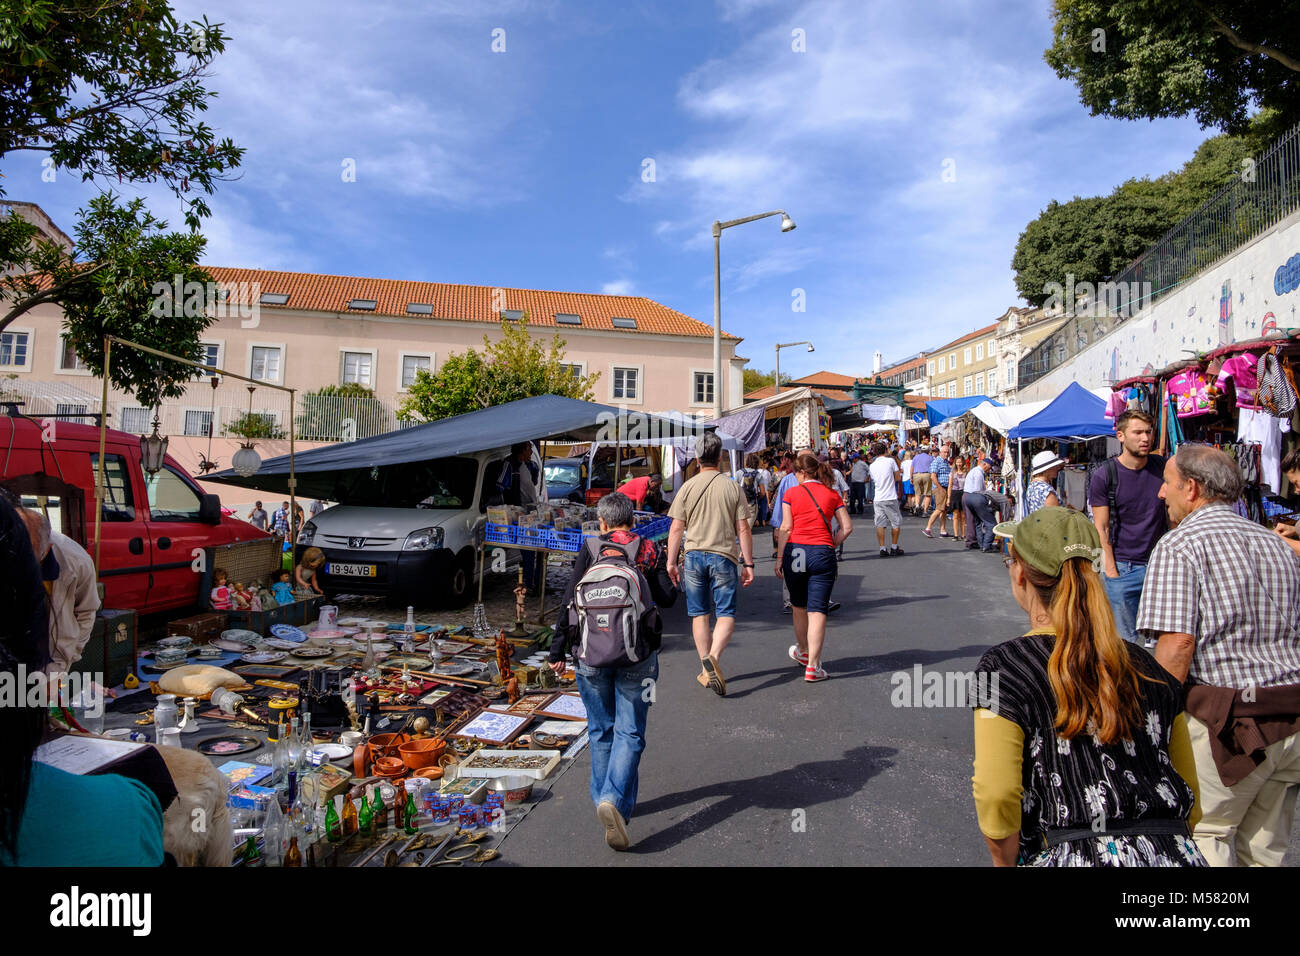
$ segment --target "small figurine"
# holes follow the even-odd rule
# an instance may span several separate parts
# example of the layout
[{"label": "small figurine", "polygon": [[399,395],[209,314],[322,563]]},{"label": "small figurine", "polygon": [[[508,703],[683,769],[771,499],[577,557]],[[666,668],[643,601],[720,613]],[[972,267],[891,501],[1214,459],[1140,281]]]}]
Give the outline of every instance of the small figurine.
[{"label": "small figurine", "polygon": [[228,578],[227,572],[221,568],[215,568],[214,573],[214,585],[210,594],[211,605],[214,610],[232,610],[232,591],[227,582]]},{"label": "small figurine", "polygon": [[247,590],[242,583],[235,583],[232,595],[233,604],[236,609],[245,610],[249,609],[251,606],[252,593]]},{"label": "small figurine", "polygon": [[503,683],[510,677],[510,661],[512,654],[512,648],[503,631],[500,631],[495,640],[496,661],[498,669],[498,682]]},{"label": "small figurine", "polygon": [[316,595],[324,595],[318,581],[318,573],[325,563],[325,556],[319,548],[312,547],[307,549],[303,554],[302,559],[295,571],[295,577],[300,589]]},{"label": "small figurine", "polygon": [[529,633],[524,624],[525,610],[525,602],[528,591],[523,579],[523,569],[520,567],[518,583],[513,590],[516,597],[516,623],[511,632],[511,636],[519,638],[525,637]]},{"label": "small figurine", "polygon": [[290,580],[290,574],[288,570],[282,569],[276,572],[276,583],[272,586],[271,591],[276,601],[280,604],[294,604],[293,589]]},{"label": "small figurine", "polygon": [[507,702],[512,705],[518,701],[521,695],[518,678],[512,675],[506,683]]}]

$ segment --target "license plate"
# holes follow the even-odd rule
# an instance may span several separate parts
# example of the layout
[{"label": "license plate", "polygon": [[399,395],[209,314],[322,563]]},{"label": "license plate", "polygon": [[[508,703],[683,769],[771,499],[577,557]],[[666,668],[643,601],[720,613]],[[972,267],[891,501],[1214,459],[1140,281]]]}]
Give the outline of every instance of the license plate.
[{"label": "license plate", "polygon": [[377,565],[334,563],[326,564],[326,574],[330,575],[373,578],[377,576]]}]

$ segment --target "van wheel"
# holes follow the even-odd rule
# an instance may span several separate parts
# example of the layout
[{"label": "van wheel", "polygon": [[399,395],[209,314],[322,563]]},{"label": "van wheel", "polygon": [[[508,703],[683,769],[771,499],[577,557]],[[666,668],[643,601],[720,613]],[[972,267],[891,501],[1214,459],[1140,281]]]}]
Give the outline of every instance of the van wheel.
[{"label": "van wheel", "polygon": [[458,557],[453,567],[452,573],[442,593],[442,603],[451,608],[462,608],[468,604],[474,593],[474,560],[472,552],[467,551]]}]

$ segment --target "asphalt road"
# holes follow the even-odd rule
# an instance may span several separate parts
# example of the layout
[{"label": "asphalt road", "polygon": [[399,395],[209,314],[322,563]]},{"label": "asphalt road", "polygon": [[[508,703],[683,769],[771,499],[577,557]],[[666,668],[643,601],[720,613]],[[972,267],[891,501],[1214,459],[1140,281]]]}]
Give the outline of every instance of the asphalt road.
[{"label": "asphalt road", "polygon": [[[972,711],[957,706],[894,706],[896,673],[971,671],[985,649],[1026,631],[1026,617],[1011,597],[1001,557],[963,549],[957,542],[922,537],[920,519],[904,518],[903,558],[879,558],[869,517],[849,540],[834,595],[844,606],[831,617],[823,665],[832,679],[808,685],[786,652],[793,639],[791,617],[783,612],[766,529],[758,541],[757,579],[740,597],[736,635],[721,663],[729,693],[721,699],[695,682],[698,664],[682,599],[667,613],[656,701],[651,711],[630,852],[616,853],[606,846],[588,794],[589,756],[580,754],[503,843],[500,865],[883,865],[984,866],[990,863],[971,802]],[[1300,862],[1295,838],[1287,863]]]}]

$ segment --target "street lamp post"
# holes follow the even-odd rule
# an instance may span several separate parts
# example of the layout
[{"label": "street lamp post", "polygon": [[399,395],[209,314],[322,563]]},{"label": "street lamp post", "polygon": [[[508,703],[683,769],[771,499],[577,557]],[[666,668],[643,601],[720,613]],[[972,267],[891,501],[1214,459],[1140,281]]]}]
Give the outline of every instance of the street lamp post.
[{"label": "street lamp post", "polygon": [[778,215],[782,217],[781,232],[790,232],[797,226],[784,210],[775,210],[725,222],[715,221],[712,226],[712,234],[715,241],[715,254],[714,258],[715,274],[713,344],[713,418],[718,419],[722,414],[721,313],[720,266],[720,237],[723,229]]},{"label": "street lamp post", "polygon": [[781,349],[798,345],[808,345],[807,351],[810,353],[815,351],[813,344],[807,341],[800,341],[789,343],[780,343],[775,346],[776,360],[774,393],[781,391],[781,385],[779,369],[779,354]]}]

